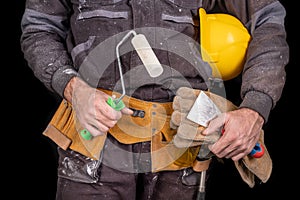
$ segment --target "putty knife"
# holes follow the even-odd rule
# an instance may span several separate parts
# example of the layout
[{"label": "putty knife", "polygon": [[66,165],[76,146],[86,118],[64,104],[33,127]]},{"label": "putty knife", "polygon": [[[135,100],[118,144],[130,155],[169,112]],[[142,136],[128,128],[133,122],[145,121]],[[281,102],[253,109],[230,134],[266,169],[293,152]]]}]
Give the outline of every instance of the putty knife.
[{"label": "putty knife", "polygon": [[[188,119],[202,126],[207,127],[208,124],[210,120],[214,118],[219,114],[222,112],[219,109],[211,99],[202,91],[201,91],[198,96],[193,105],[190,111],[187,116]],[[205,188],[206,170],[205,170],[201,172],[200,183],[198,192],[197,196],[197,200],[204,200],[205,198]],[[208,145],[202,145],[199,151],[197,158],[199,161],[204,160],[210,159],[212,155],[209,150],[207,146]]]},{"label": "putty knife", "polygon": [[214,118],[218,115],[222,113],[221,112],[219,109],[211,99],[202,91],[201,91],[194,103],[190,111],[187,116],[188,119],[202,126],[207,127],[209,121]]}]

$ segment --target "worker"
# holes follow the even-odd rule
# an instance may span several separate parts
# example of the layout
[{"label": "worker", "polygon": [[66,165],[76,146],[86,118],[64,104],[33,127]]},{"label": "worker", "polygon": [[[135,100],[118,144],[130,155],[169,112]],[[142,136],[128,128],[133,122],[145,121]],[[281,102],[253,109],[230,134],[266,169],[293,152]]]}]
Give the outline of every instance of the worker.
[{"label": "worker", "polygon": [[[243,179],[252,188],[254,175],[267,182],[271,170],[269,153],[265,151],[263,162],[259,161],[264,167],[252,167],[258,162],[247,157],[258,141],[263,143],[263,126],[267,123],[271,111],[279,100],[286,80],[285,67],[288,62],[289,54],[284,23],[286,12],[280,1],[276,0],[187,0],[165,0],[159,1],[137,0],[27,0],[21,23],[22,33],[20,40],[24,57],[36,78],[42,82],[48,90],[59,96],[62,101],[43,133],[57,144],[58,160],[56,200],[127,199],[173,199],[188,200],[197,198],[201,173],[208,170],[211,165],[195,162],[203,144],[208,144],[208,149],[213,156],[220,159],[230,159],[235,163]],[[236,78],[240,88],[241,103],[237,105],[225,106],[221,114],[210,121],[207,128],[197,127],[199,131],[188,141],[188,133],[180,126],[188,124],[185,118],[175,125],[174,109],[185,115],[187,112],[175,107],[175,96],[182,108],[188,102],[190,93],[198,95],[200,91],[205,91],[218,104],[219,100],[226,99],[226,90],[231,89],[215,83],[225,82]],[[222,127],[222,135],[215,139],[215,132]],[[155,76],[149,74],[155,62]],[[153,47],[144,49],[135,47]],[[151,60],[147,59],[151,53]],[[190,98],[194,102],[196,98]],[[213,91],[224,91],[219,93]]]}]

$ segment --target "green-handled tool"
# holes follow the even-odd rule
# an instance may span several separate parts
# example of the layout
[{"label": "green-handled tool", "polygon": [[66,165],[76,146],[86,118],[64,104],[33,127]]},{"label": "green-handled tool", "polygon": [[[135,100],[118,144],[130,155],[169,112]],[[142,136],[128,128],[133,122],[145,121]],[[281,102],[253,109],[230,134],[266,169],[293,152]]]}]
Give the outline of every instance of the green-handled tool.
[{"label": "green-handled tool", "polygon": [[108,104],[113,108],[118,111],[122,110],[125,106],[124,102],[123,101],[118,99],[114,99],[113,97],[109,97],[107,101]]},{"label": "green-handled tool", "polygon": [[[221,112],[215,103],[202,91],[201,91],[192,107],[187,116],[188,119],[204,127],[207,127],[210,120],[221,114]],[[198,193],[197,200],[204,200],[205,198],[205,182],[206,170],[205,170],[201,172],[201,175],[199,189]],[[197,159],[201,160],[205,160],[210,159],[213,155],[209,150],[207,145],[202,145],[198,154]],[[251,152],[250,155],[253,157],[257,158],[261,157],[264,153],[264,149],[263,146],[258,143],[257,143],[255,147]],[[222,129],[220,135],[224,135],[224,129]]]},{"label": "green-handled tool", "polygon": [[[200,181],[198,191],[196,200],[205,200],[206,192],[205,186],[206,182],[206,178],[207,170],[202,170],[204,171],[201,171]],[[199,162],[204,161],[211,159],[214,155],[212,154],[208,148],[208,144],[204,144],[202,145],[201,145],[200,149],[196,158]]]},{"label": "green-handled tool", "polygon": [[[148,73],[151,77],[157,77],[162,74],[163,70],[163,68],[153,51],[145,36],[142,34],[138,34],[134,31],[132,30],[127,33],[117,45],[116,48],[116,54],[118,63],[118,67],[120,76],[120,80],[122,88],[122,93],[120,97],[118,98],[113,97],[113,96],[108,98],[107,103],[113,108],[118,111],[122,110],[125,106],[124,102],[122,100],[126,93],[125,88],[124,82],[119,51],[120,46],[131,36],[129,35],[133,35],[133,37],[131,41],[131,43],[138,54],[146,69]],[[84,129],[80,131],[80,135],[86,140],[90,140],[92,139],[92,135],[91,134],[88,130]]]},{"label": "green-handled tool", "polygon": [[[113,108],[118,111],[122,110],[125,106],[124,102],[120,99],[121,98],[116,99],[112,97],[109,97],[107,101],[108,104]],[[91,140],[92,138],[92,134],[86,129],[84,129],[80,131],[80,135],[86,140]]]}]

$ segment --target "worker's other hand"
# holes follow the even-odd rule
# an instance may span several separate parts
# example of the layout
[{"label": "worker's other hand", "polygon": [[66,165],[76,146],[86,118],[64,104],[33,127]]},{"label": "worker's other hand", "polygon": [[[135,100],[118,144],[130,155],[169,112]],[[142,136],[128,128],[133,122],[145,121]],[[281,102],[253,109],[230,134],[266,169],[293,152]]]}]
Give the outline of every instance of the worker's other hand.
[{"label": "worker's other hand", "polygon": [[90,86],[78,77],[76,77],[71,79],[66,88],[64,93],[67,100],[71,102],[72,105],[75,112],[75,117],[79,122],[81,126],[89,131],[93,136],[97,136],[106,133],[109,129],[113,127],[122,116],[122,114],[133,114],[133,111],[126,107],[120,111],[117,111],[110,106],[107,101],[110,96],[103,92]]},{"label": "worker's other hand", "polygon": [[254,147],[258,140],[261,132],[264,121],[263,119],[257,112],[247,108],[241,108],[229,112],[223,113],[216,118],[210,121],[208,127],[204,130],[202,134],[209,135],[215,133],[215,131],[220,130],[222,131],[222,135],[218,141],[211,145],[209,145],[209,149],[219,158],[230,158],[235,161],[236,161],[248,155]]}]

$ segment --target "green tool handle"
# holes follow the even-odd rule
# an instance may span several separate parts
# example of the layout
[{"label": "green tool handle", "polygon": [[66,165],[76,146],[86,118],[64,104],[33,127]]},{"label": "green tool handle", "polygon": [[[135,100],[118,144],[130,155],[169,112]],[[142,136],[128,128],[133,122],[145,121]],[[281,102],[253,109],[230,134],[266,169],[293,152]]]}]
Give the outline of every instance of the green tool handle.
[{"label": "green tool handle", "polygon": [[87,129],[84,129],[80,131],[80,134],[83,139],[87,140],[91,140],[92,139],[92,135],[91,134]]},{"label": "green tool handle", "polygon": [[[125,106],[125,105],[123,101],[119,99],[115,99],[111,97],[109,97],[107,101],[108,105],[109,105],[113,108],[118,111],[122,110]],[[91,140],[92,138],[92,134],[86,129],[84,129],[80,131],[80,134],[82,138],[86,140]]]},{"label": "green tool handle", "polygon": [[123,101],[119,99],[115,99],[111,97],[109,97],[107,101],[108,104],[113,108],[118,111],[122,110],[125,106],[124,102]]}]

